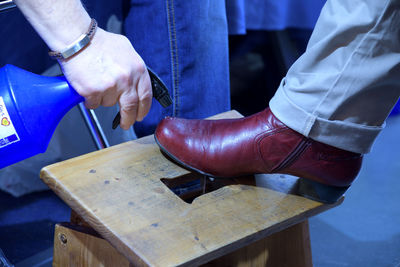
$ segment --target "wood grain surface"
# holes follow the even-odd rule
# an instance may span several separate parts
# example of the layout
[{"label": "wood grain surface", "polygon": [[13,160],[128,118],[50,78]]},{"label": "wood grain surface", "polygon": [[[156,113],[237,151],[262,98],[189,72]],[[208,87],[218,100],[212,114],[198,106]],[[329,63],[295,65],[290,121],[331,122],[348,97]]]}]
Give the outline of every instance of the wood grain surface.
[{"label": "wood grain surface", "polygon": [[[230,185],[198,197],[190,204],[176,196],[160,179],[173,179],[190,173],[164,157],[155,143],[152,135],[48,166],[41,170],[41,179],[80,216],[103,237],[107,240],[135,266],[164,266],[197,265],[208,262],[302,221],[311,216],[317,214],[338,204],[326,205],[301,197],[276,191],[271,189],[247,185]],[[232,111],[221,115],[217,118],[240,117],[239,113]]]},{"label": "wood grain surface", "polygon": [[57,224],[55,228],[54,245],[53,267],[81,267],[102,266],[109,267],[107,266],[129,267],[133,266],[129,263],[128,259],[123,256],[109,244],[106,240],[91,233],[90,229],[86,229],[83,227],[70,227],[69,225]]}]

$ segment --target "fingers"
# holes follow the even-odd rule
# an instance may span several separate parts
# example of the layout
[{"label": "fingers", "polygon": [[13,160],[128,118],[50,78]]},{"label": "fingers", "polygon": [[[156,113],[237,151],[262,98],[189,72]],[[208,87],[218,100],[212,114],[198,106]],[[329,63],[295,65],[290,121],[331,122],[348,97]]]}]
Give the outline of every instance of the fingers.
[{"label": "fingers", "polygon": [[121,128],[125,129],[129,129],[130,126],[134,124],[135,121],[141,121],[147,114],[150,108],[152,99],[152,94],[150,78],[146,70],[145,72],[140,75],[138,79],[137,85],[133,87],[130,91],[125,91],[121,96],[119,100],[121,119],[120,124]]},{"label": "fingers", "polygon": [[119,96],[118,91],[118,81],[117,76],[107,75],[103,75],[101,81],[97,77],[98,84],[87,84],[82,87],[86,89],[81,90],[81,95],[85,97],[85,106],[90,109],[94,109],[100,106],[100,105],[105,106],[111,106],[115,105]]},{"label": "fingers", "polygon": [[89,109],[94,109],[100,106],[101,100],[101,96],[99,95],[90,95],[85,97],[85,107]]},{"label": "fingers", "polygon": [[113,106],[117,103],[119,95],[117,90],[106,90],[104,94],[101,101],[101,106],[109,107]]},{"label": "fingers", "polygon": [[139,101],[137,116],[137,121],[142,121],[149,111],[151,106],[152,100],[152,90],[150,78],[148,73],[146,69],[146,72],[142,75],[140,77],[137,88],[138,95]]},{"label": "fingers", "polygon": [[129,73],[122,69],[116,67],[106,75],[102,76],[102,86],[104,87],[85,91],[85,105],[87,108],[94,109],[101,105],[104,106],[112,106],[119,102],[121,118],[120,125],[122,129],[127,129],[135,123],[135,121],[141,121],[148,114],[151,104],[152,98],[152,94],[150,78],[144,63],[130,73]]},{"label": "fingers", "polygon": [[137,118],[137,113],[138,109],[139,99],[134,89],[131,94],[127,93],[123,93],[119,99],[120,111],[121,118],[120,123],[120,127],[125,130],[129,129],[129,127],[133,125]]}]

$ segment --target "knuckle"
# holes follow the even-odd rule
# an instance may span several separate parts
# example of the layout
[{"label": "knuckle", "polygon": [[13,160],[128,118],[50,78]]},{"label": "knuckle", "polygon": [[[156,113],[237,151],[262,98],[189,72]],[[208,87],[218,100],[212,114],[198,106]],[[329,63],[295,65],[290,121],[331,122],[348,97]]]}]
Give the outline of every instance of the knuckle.
[{"label": "knuckle", "polygon": [[130,84],[131,76],[129,72],[125,71],[120,71],[118,75],[118,79],[121,84],[126,85]]},{"label": "knuckle", "polygon": [[100,92],[105,91],[111,88],[114,88],[115,87],[117,83],[116,79],[114,79],[110,77],[108,78],[103,78],[102,85],[102,86],[98,88],[99,93]]},{"label": "knuckle", "polygon": [[85,107],[89,109],[94,109],[98,107],[99,105],[97,103],[88,101],[85,101]]},{"label": "knuckle", "polygon": [[81,86],[81,89],[79,93],[86,98],[87,97],[97,97],[102,94],[106,87],[104,86],[104,82],[99,82],[101,83],[87,83]]},{"label": "knuckle", "polygon": [[85,89],[81,91],[81,95],[85,98],[92,98],[97,96],[98,95],[98,91],[95,89],[91,87],[89,87],[85,88]]},{"label": "knuckle", "polygon": [[139,101],[141,102],[146,101],[146,102],[152,99],[152,94],[151,90],[145,90],[139,97]]},{"label": "knuckle", "polygon": [[128,114],[136,111],[138,106],[137,105],[133,105],[133,104],[131,105],[127,105],[122,107],[121,109],[124,113],[128,113]]},{"label": "knuckle", "polygon": [[136,96],[132,96],[128,98],[122,103],[122,105],[121,109],[126,112],[129,112],[136,111],[138,106],[138,97]]},{"label": "knuckle", "polygon": [[110,107],[115,105],[117,101],[116,99],[106,98],[108,99],[104,99],[102,105],[106,107]]},{"label": "knuckle", "polygon": [[146,72],[146,64],[145,66],[144,62],[139,63],[141,64],[136,64],[135,69],[136,70],[134,70],[137,74],[142,75]]}]

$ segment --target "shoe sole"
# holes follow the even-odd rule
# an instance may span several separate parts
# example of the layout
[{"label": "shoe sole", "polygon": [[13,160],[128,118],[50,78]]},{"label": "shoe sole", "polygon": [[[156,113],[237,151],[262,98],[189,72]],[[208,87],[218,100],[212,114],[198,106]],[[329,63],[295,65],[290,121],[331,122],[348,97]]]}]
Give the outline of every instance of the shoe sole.
[{"label": "shoe sole", "polygon": [[[309,199],[327,204],[332,204],[337,202],[343,195],[350,186],[344,187],[339,187],[327,185],[305,178],[299,176],[299,184],[297,194]],[[191,166],[186,164],[167,151],[160,143],[154,134],[155,140],[159,147],[162,153],[173,161],[180,166],[190,171],[196,172],[209,177],[218,178],[228,178],[226,177],[219,177],[202,171]]]},{"label": "shoe sole", "polygon": [[220,177],[212,175],[213,174],[206,173],[202,171],[192,167],[191,166],[186,164],[167,151],[160,143],[157,139],[155,135],[154,136],[155,140],[161,151],[164,154],[169,158],[180,166],[190,171],[193,171],[209,177],[218,178],[228,178],[226,177]]}]

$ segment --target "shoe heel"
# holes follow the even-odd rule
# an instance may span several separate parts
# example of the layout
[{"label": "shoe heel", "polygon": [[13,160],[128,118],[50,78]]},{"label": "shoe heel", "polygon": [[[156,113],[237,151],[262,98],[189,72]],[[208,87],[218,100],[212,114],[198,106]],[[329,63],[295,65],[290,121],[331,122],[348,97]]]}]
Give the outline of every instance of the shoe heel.
[{"label": "shoe heel", "polygon": [[299,184],[299,189],[298,193],[303,196],[307,198],[328,204],[336,203],[340,198],[346,191],[350,187],[339,187],[326,185],[321,183],[306,179],[300,177]]}]

